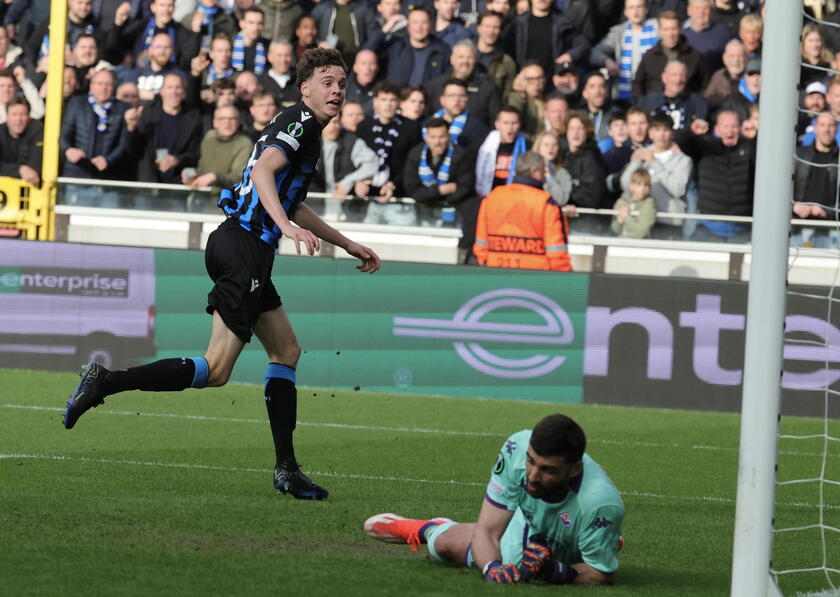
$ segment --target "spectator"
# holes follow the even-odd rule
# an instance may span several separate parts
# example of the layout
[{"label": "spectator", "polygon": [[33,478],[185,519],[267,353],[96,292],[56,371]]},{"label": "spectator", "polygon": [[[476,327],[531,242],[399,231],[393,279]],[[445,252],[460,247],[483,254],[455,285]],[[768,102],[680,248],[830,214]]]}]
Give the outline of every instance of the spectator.
[{"label": "spectator", "polygon": [[612,218],[611,229],[617,236],[641,239],[649,237],[651,229],[656,221],[656,209],[654,199],[650,196],[651,186],[651,178],[649,172],[643,169],[638,169],[633,171],[629,178],[629,190],[617,200],[613,208],[618,213]]},{"label": "spectator", "polygon": [[[235,73],[231,63],[233,50],[232,42],[225,33],[215,34],[211,42],[209,54],[207,58],[210,62],[206,67],[201,69],[201,81],[200,86],[204,96],[209,97],[207,91],[210,86],[216,81],[223,78],[231,79]],[[195,60],[201,60],[200,55]],[[201,61],[198,66],[202,66]],[[195,74],[195,70],[191,71]]]},{"label": "spectator", "polygon": [[512,8],[510,0],[486,0],[485,5],[485,10],[489,12],[493,12],[502,16],[503,17],[503,21],[501,29],[505,31],[510,23],[512,14],[511,9]]},{"label": "spectator", "polygon": [[[751,216],[753,207],[753,187],[755,164],[755,141],[741,138],[740,133],[741,122],[737,112],[724,110],[718,113],[713,135],[704,135],[691,138],[696,152],[701,156],[698,164],[699,200],[699,212],[706,214]],[[692,239],[700,241],[711,240],[731,242],[749,242],[749,229],[740,224],[722,221],[700,220]]]},{"label": "spectator", "polygon": [[467,151],[451,140],[449,123],[442,118],[432,117],[425,122],[424,131],[424,141],[416,146],[409,152],[405,166],[404,178],[405,192],[416,201],[416,210],[419,223],[424,226],[455,226],[455,211],[472,193],[474,182],[473,170],[468,163]]},{"label": "spectator", "polygon": [[715,72],[710,79],[708,84],[704,90],[703,95],[711,109],[718,109],[726,97],[737,91],[747,63],[747,55],[742,42],[737,39],[732,39],[726,44],[722,57],[724,66]]},{"label": "spectator", "polygon": [[759,120],[759,106],[757,102],[753,104],[750,104],[747,118],[742,122],[741,129],[741,135],[748,139],[757,139]]},{"label": "spectator", "polygon": [[[78,82],[75,69],[69,66],[65,66],[63,74],[63,81],[62,92],[66,109],[66,103],[68,99],[77,93],[78,89]],[[42,85],[39,94],[39,98],[43,100],[46,96],[47,86],[46,80]]]},{"label": "spectator", "polygon": [[814,130],[815,122],[814,115],[826,110],[826,98],[827,90],[825,84],[817,81],[811,83],[806,87],[801,99],[797,127],[797,137],[801,145],[806,134]]},{"label": "spectator", "polygon": [[376,37],[368,46],[379,51],[386,49],[390,44],[395,36],[404,30],[407,24],[406,16],[403,13],[400,0],[379,0],[376,6],[376,12],[375,16],[376,22],[379,28],[377,32]]},{"label": "spectator", "polygon": [[294,30],[293,24],[305,14],[300,5],[294,0],[261,0],[257,6],[264,13],[265,32],[269,36],[272,43],[277,42],[291,42],[293,36]]},{"label": "spectator", "polygon": [[685,65],[677,60],[668,64],[662,74],[663,90],[649,93],[640,101],[639,106],[651,113],[665,112],[671,117],[675,131],[687,131],[694,120],[698,119],[705,120],[708,114],[708,107],[702,96],[687,89],[688,75]]},{"label": "spectator", "polygon": [[34,120],[39,120],[43,118],[45,114],[45,105],[44,101],[40,96],[37,89],[31,81],[26,78],[25,69],[21,66],[16,66],[11,70],[0,71],[0,125],[6,120],[6,105],[15,97],[21,93],[26,98],[30,105],[30,117]]},{"label": "spectator", "polygon": [[614,196],[621,193],[620,180],[620,175],[622,171],[630,161],[632,155],[636,150],[644,148],[648,143],[648,136],[649,120],[647,112],[638,106],[634,106],[627,111],[626,116],[627,141],[618,146],[614,146],[603,154],[603,162],[608,174],[606,184],[608,192]]},{"label": "spectator", "polygon": [[505,51],[515,60],[520,67],[533,60],[542,67],[544,72],[551,72],[555,63],[583,61],[589,50],[590,44],[585,35],[575,28],[574,24],[563,14],[552,9],[553,4],[552,0],[532,0],[530,10],[516,17],[503,35]]},{"label": "spectator", "polygon": [[346,101],[341,111],[340,120],[342,129],[347,131],[356,133],[359,124],[366,118],[361,104],[357,102]]},{"label": "spectator", "polygon": [[136,107],[140,105],[139,90],[135,84],[131,82],[124,82],[117,86],[114,98],[128,105],[128,107]]},{"label": "spectator", "polygon": [[495,130],[489,133],[478,150],[475,167],[475,187],[477,195],[482,198],[488,195],[493,188],[510,183],[514,177],[516,162],[519,156],[527,151],[527,139],[521,132],[521,120],[519,112],[515,107],[506,106],[500,109],[495,121]]},{"label": "spectator", "polygon": [[176,67],[172,61],[173,55],[173,43],[171,37],[166,33],[155,34],[148,50],[149,60],[147,66],[139,66],[133,70],[127,79],[137,84],[142,102],[152,101],[159,93],[164,81],[165,75],[174,74],[181,77],[183,81],[187,81],[187,74]]},{"label": "spectator", "polygon": [[744,74],[739,82],[738,90],[726,98],[722,104],[721,108],[733,110],[737,112],[742,121],[749,119],[750,107],[759,103],[761,83],[761,60],[757,58],[752,58],[747,64]]},{"label": "spectator", "polygon": [[[76,44],[70,52],[70,59],[67,64],[74,67],[79,85],[79,90],[83,93],[87,93],[90,78],[95,70],[111,69],[112,65],[104,61],[98,60],[98,43],[96,39],[93,35],[83,34],[77,38]],[[40,76],[32,82],[38,87],[46,78],[45,73],[42,80]]]},{"label": "spectator", "polygon": [[23,49],[12,43],[8,33],[5,28],[0,27],[0,70],[11,68],[21,62],[23,58]]},{"label": "spectator", "polygon": [[574,66],[571,62],[563,62],[554,65],[554,73],[552,78],[552,82],[555,88],[555,92],[563,95],[567,100],[570,106],[576,106],[580,101],[579,78]]},{"label": "spectator", "polygon": [[[218,33],[224,33],[232,40],[236,34],[236,24],[234,20],[225,10],[218,6],[220,0],[199,0],[196,9],[181,20],[181,24],[193,33],[193,39],[198,41],[199,48],[208,52],[212,40]],[[193,55],[197,54],[194,50]]]},{"label": "spectator", "polygon": [[267,126],[278,112],[278,108],[273,95],[268,90],[260,90],[255,96],[250,108],[250,113],[252,122],[245,132],[250,139],[252,143],[256,143],[259,138],[262,134],[263,129]]},{"label": "spectator", "polygon": [[676,60],[686,65],[687,73],[687,86],[689,90],[698,92],[704,87],[707,77],[707,70],[701,54],[690,45],[680,30],[679,18],[675,12],[667,11],[658,15],[660,41],[645,54],[636,72],[633,84],[633,96],[637,101],[649,93],[663,90],[662,75],[668,63]]},{"label": "spectator", "polygon": [[569,103],[563,95],[558,93],[553,93],[547,97],[545,103],[544,114],[545,126],[544,130],[552,133],[559,138],[565,137],[565,119],[569,109]]},{"label": "spectator", "polygon": [[235,107],[229,106],[216,109],[213,120],[213,128],[206,133],[201,141],[196,175],[191,181],[186,169],[181,170],[181,182],[196,188],[213,186],[223,188],[230,187],[239,181],[253,146],[251,139],[239,131],[240,125],[239,114]]},{"label": "spectator", "polygon": [[545,173],[545,161],[538,153],[528,151],[522,155],[516,166],[516,176],[511,183],[496,188],[482,201],[478,217],[475,242],[473,250],[479,264],[494,267],[564,271],[572,271],[568,249],[568,222],[560,207],[543,188]]},{"label": "spectator", "polygon": [[[837,134],[837,122],[830,112],[822,112],[816,118],[814,145],[797,148],[797,159],[795,165],[795,176],[793,213],[800,219],[828,219],[831,211],[833,220],[836,210],[838,175],[837,171],[840,154],[835,138]],[[822,248],[830,248],[828,228],[808,229],[808,238],[803,238],[803,230],[796,231],[792,236],[793,243],[798,246],[803,246],[806,242],[811,246]]]},{"label": "spectator", "polygon": [[736,38],[741,18],[747,14],[747,10],[742,3],[735,0],[714,0],[711,17],[712,21],[726,27],[729,38]]},{"label": "spectator", "polygon": [[374,117],[366,119],[359,124],[356,132],[379,157],[379,172],[370,182],[368,192],[364,195],[372,195],[378,201],[369,206],[365,222],[370,223],[385,223],[411,225],[415,220],[414,210],[409,205],[397,204],[385,205],[393,197],[402,191],[402,177],[406,157],[409,151],[418,141],[420,134],[418,124],[405,122],[397,114],[399,88],[388,80],[377,84],[374,99]]},{"label": "spectator", "polygon": [[300,101],[300,93],[295,83],[296,76],[292,65],[294,58],[292,43],[284,41],[271,42],[269,47],[268,60],[270,67],[259,78],[259,84],[273,95],[279,108],[286,108]]},{"label": "spectator", "polygon": [[617,109],[610,112],[608,120],[608,131],[606,137],[597,142],[600,153],[605,154],[614,148],[623,146],[629,139],[629,135],[626,124],[626,112]]},{"label": "spectator", "polygon": [[517,67],[512,58],[498,47],[498,42],[502,32],[503,16],[495,12],[484,11],[479,14],[476,28],[477,38],[476,42],[477,50],[477,61],[485,68],[495,85],[500,96],[504,98],[511,89],[517,73]]},{"label": "spectator", "polygon": [[14,97],[6,107],[6,122],[0,126],[0,175],[21,179],[36,186],[41,186],[41,170],[43,150],[43,126],[40,122],[31,120],[30,113],[30,107],[26,99],[22,97]]},{"label": "spectator", "polygon": [[722,66],[721,56],[730,37],[728,29],[712,20],[712,0],[689,0],[688,5],[689,20],[683,29],[683,33],[689,44],[703,56],[708,74],[712,73]]},{"label": "spectator", "polygon": [[363,220],[367,206],[367,202],[355,200],[346,201],[346,197],[354,193],[363,196],[367,195],[367,185],[360,185],[361,181],[373,179],[379,169],[379,158],[356,134],[341,127],[340,116],[331,120],[323,129],[321,158],[323,166],[316,173],[310,188],[314,192],[328,193],[330,197],[324,200],[308,200],[317,207],[322,205],[325,218],[333,220],[344,219],[348,221],[358,222]]},{"label": "spectator", "polygon": [[545,77],[541,66],[535,62],[525,64],[515,80],[513,88],[506,98],[506,103],[519,111],[521,119],[521,130],[530,142],[544,127],[544,101]]},{"label": "spectator", "polygon": [[114,98],[115,82],[113,73],[106,70],[95,72],[91,79],[89,92],[85,95],[75,96],[68,102],[61,129],[59,146],[65,160],[62,172],[63,176],[78,178],[110,179],[119,178],[120,170],[125,153],[125,138],[126,130],[123,118],[128,106]]},{"label": "spectator", "polygon": [[581,107],[592,122],[594,127],[595,140],[599,141],[607,137],[609,125],[607,114],[609,110],[608,99],[607,82],[603,75],[599,72],[592,72],[585,78],[581,94],[582,98]]},{"label": "spectator", "polygon": [[808,23],[804,25],[801,37],[801,57],[803,65],[800,71],[800,89],[804,89],[810,82],[824,80],[828,75],[828,71],[831,67],[832,54],[824,45],[823,35],[818,25],[814,23]]},{"label": "spectator", "polygon": [[395,38],[388,52],[388,63],[387,78],[398,85],[415,84],[425,85],[434,78],[443,74],[449,64],[450,47],[430,35],[431,27],[431,20],[428,12],[421,8],[413,8],[408,15],[408,23],[406,29],[407,36]]},{"label": "spectator", "polygon": [[325,43],[341,52],[346,64],[354,64],[356,52],[377,41],[379,29],[375,16],[368,3],[357,0],[321,0],[310,13],[315,20],[318,33],[318,40]]},{"label": "spectator", "polygon": [[740,21],[738,33],[738,37],[743,44],[749,58],[761,57],[763,28],[763,22],[760,16],[753,14],[747,14]]},{"label": "spectator", "polygon": [[179,75],[169,74],[164,77],[164,82],[157,100],[145,107],[128,109],[125,113],[125,120],[128,132],[127,145],[138,161],[138,177],[140,181],[176,184],[180,183],[180,173],[186,167],[193,167],[197,165],[202,127],[201,116],[197,111],[188,109],[184,101],[185,94],[184,83]]},{"label": "spectator", "polygon": [[459,2],[459,0],[434,0],[435,25],[434,32],[435,37],[452,48],[458,41],[470,39],[470,35],[462,20],[456,16]]},{"label": "spectator", "polygon": [[624,11],[625,21],[611,27],[608,34],[592,51],[590,57],[590,64],[595,67],[605,67],[611,77],[618,77],[618,84],[615,97],[620,101],[629,102],[632,98],[632,81],[643,55],[658,42],[658,21],[648,17],[646,0],[624,0]]},{"label": "spectator", "polygon": [[[458,79],[465,82],[468,96],[467,109],[472,116],[485,125],[493,120],[500,107],[500,96],[494,84],[487,75],[477,71],[477,50],[472,41],[465,39],[454,44],[450,58],[451,69],[448,73],[431,80],[426,87],[429,97],[436,101],[442,95],[444,86],[450,79]],[[433,105],[432,110],[440,107]],[[455,0],[446,0],[450,2]]]},{"label": "spectator", "polygon": [[32,34],[36,26],[49,18],[50,0],[14,0],[7,4],[8,9],[3,19],[3,25],[12,40],[23,46]]},{"label": "spectator", "polygon": [[[123,28],[117,32],[133,58],[132,63],[139,67],[145,66],[148,61],[148,55],[156,35],[165,34],[169,36],[173,49],[173,53],[170,57],[175,61],[175,65],[185,71],[189,68],[190,61],[198,52],[200,39],[190,31],[189,27],[182,25],[173,19],[175,0],[152,0],[150,7],[151,16],[147,19],[138,19],[127,22]],[[209,49],[209,39],[206,47]]]},{"label": "spectator", "polygon": [[[652,116],[648,132],[653,142],[648,148],[635,150],[628,165],[621,176],[621,186],[625,191],[632,190],[632,178],[637,171],[646,171],[649,175],[649,191],[655,202],[655,211],[675,213],[685,213],[687,206],[686,196],[693,167],[692,159],[682,152],[674,141],[673,123],[669,114],[661,113]],[[684,220],[664,218],[659,223],[671,226],[681,226]],[[671,238],[673,235],[663,229],[658,237]]]},{"label": "spectator", "polygon": [[362,49],[356,54],[352,69],[352,74],[348,77],[346,89],[346,100],[359,102],[363,106],[366,116],[373,116],[372,108],[373,90],[379,70],[379,66],[376,53],[368,49]]},{"label": "spectator", "polygon": [[444,85],[438,102],[442,107],[434,113],[435,117],[444,119],[449,125],[449,133],[448,140],[454,144],[465,148],[483,140],[489,132],[489,128],[468,109],[468,100],[467,85],[462,79],[449,79]]},{"label": "spectator", "polygon": [[[114,48],[118,47],[119,39],[118,28],[113,28],[106,30],[97,28],[97,23],[92,13],[92,0],[68,0],[66,44],[68,49],[72,49],[80,35],[84,34],[95,35],[99,42],[99,46],[104,57],[109,58]],[[47,18],[38,24],[33,33],[26,41],[26,46],[24,50],[29,67],[41,72],[47,72],[47,61],[50,45],[49,28],[51,19]],[[115,19],[115,24],[122,26],[128,16],[128,11],[124,9]]]},{"label": "spectator", "polygon": [[247,114],[247,120],[250,121],[250,115],[249,110],[255,96],[260,89],[259,81],[254,73],[247,71],[241,71],[234,76],[234,94],[235,98],[234,103],[242,115]]},{"label": "spectator", "polygon": [[540,155],[545,161],[546,167],[544,189],[550,193],[555,202],[561,206],[566,206],[570,196],[572,185],[572,180],[570,175],[563,165],[562,160],[562,153],[558,137],[553,132],[543,131],[536,136],[532,150]]},{"label": "spectator", "polygon": [[264,16],[261,10],[257,8],[250,8],[244,12],[243,18],[239,22],[239,31],[233,39],[233,43],[231,65],[236,72],[247,71],[254,73],[258,77],[264,73],[266,68],[269,41],[263,38]]},{"label": "spectator", "polygon": [[[572,180],[572,188],[569,203],[578,207],[593,208],[597,209],[607,207],[604,202],[606,198],[606,172],[594,139],[594,127],[592,122],[584,113],[577,111],[570,111],[567,117],[566,130],[566,143],[567,147],[563,160]],[[575,228],[594,232],[601,231],[607,227],[600,220],[581,217]]]},{"label": "spectator", "polygon": [[[840,121],[840,76],[836,76],[830,80],[828,86],[827,93],[825,97],[828,111],[834,117],[836,121]],[[811,122],[811,131],[805,133],[801,145],[806,146],[814,145],[815,135],[814,129],[816,125],[816,117]],[[840,143],[840,133],[838,133],[837,142]]]},{"label": "spectator", "polygon": [[299,19],[295,28],[293,44],[294,44],[294,53],[296,62],[301,60],[305,51],[317,47],[318,29],[315,19],[311,16],[305,15]]}]

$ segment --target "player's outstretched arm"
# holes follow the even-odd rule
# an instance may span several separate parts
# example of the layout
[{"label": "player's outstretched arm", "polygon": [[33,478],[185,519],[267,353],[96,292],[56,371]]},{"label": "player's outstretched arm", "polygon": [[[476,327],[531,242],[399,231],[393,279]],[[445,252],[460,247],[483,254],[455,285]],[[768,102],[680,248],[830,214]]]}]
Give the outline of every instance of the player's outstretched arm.
[{"label": "player's outstretched arm", "polygon": [[375,273],[380,267],[380,258],[374,251],[349,239],[324,221],[310,208],[303,203],[295,213],[294,220],[300,226],[310,231],[323,240],[342,248],[349,254],[359,259],[362,263],[356,267],[362,272]]},{"label": "player's outstretched arm", "polygon": [[310,256],[320,249],[320,242],[317,236],[309,230],[295,225],[289,220],[281,204],[275,185],[275,174],[288,166],[288,161],[283,151],[275,147],[267,147],[257,161],[251,172],[250,178],[257,190],[260,202],[283,235],[294,242],[297,254],[301,255],[300,242],[304,243],[307,252]]},{"label": "player's outstretched arm", "polygon": [[[492,573],[493,564],[501,561],[500,540],[503,533],[513,516],[513,512],[496,506],[484,499],[473,535],[471,543],[473,556],[476,566],[487,578],[488,573]],[[518,582],[522,579],[514,576],[509,580],[497,579],[490,578],[498,582]],[[507,572],[513,574],[513,570]]]}]

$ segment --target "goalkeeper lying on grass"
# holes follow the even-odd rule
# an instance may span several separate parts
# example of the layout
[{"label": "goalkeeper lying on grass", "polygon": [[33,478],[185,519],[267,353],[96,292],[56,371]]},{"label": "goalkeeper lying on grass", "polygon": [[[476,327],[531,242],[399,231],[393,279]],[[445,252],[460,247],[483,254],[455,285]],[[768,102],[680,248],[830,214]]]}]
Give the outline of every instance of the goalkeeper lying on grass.
[{"label": "goalkeeper lying on grass", "polygon": [[625,509],[618,491],[602,468],[584,452],[586,440],[583,430],[571,419],[559,413],[543,418],[533,430],[523,430],[512,435],[503,445],[486,490],[477,523],[457,523],[445,518],[415,520],[392,514],[378,514],[364,522],[365,531],[374,538],[387,542],[411,544],[413,550],[425,542],[431,557],[480,569],[485,580],[498,583],[516,583],[538,581],[556,584],[612,584],[618,567],[617,554],[623,542],[619,533]]}]

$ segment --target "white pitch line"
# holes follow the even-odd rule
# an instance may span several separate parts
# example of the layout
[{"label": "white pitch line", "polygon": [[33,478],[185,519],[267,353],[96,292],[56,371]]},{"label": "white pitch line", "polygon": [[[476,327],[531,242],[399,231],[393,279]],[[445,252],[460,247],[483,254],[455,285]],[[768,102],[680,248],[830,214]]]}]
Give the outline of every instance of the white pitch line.
[{"label": "white pitch line", "polygon": [[[306,422],[298,421],[297,425],[305,427],[318,427],[350,430],[429,434],[474,437],[506,438],[509,434],[487,432],[401,427],[360,425],[326,422]],[[265,424],[267,419],[219,417],[200,415],[130,411],[100,410],[97,414],[135,417],[139,416],[162,418],[232,423]],[[642,447],[658,449],[683,449],[703,451],[716,451],[738,453],[738,447],[730,447],[695,444],[670,444],[651,442],[589,438],[589,443],[597,444]],[[65,408],[14,404],[0,404],[0,407],[15,409],[57,412],[64,412]],[[788,450],[781,450],[778,454],[792,456],[823,457],[823,452],[804,452]],[[828,458],[840,458],[840,454],[829,454]]]},{"label": "white pitch line", "polygon": [[[126,460],[80,457],[70,457],[61,455],[0,453],[0,460],[43,460],[87,463],[200,470],[270,474],[272,469],[247,468],[200,464]],[[486,487],[485,483],[470,482],[453,480],[439,480],[404,477],[310,471],[311,476],[329,477],[333,478],[415,483],[477,487]],[[690,501],[709,503],[734,504],[735,499],[716,496],[687,496],[671,495],[633,490],[624,490],[620,493],[625,496],[656,499]],[[779,506],[814,509],[819,505],[800,502],[775,504]],[[840,510],[840,505],[825,504],[823,509]]]}]

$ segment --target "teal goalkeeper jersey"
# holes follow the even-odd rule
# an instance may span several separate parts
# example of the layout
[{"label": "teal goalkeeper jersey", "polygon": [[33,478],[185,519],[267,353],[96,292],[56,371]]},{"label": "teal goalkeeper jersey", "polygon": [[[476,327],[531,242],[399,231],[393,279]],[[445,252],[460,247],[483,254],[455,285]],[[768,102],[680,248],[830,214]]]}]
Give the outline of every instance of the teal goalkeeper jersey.
[{"label": "teal goalkeeper jersey", "polygon": [[510,436],[502,447],[486,490],[485,499],[497,507],[515,512],[507,531],[521,529],[522,541],[535,534],[546,534],[554,558],[567,564],[583,562],[604,573],[612,573],[618,569],[617,551],[624,511],[624,504],[617,489],[600,465],[587,455],[583,456],[583,474],[572,479],[569,492],[561,502],[553,502],[531,497],[524,488],[527,483],[525,461],[532,430],[523,430]]}]

